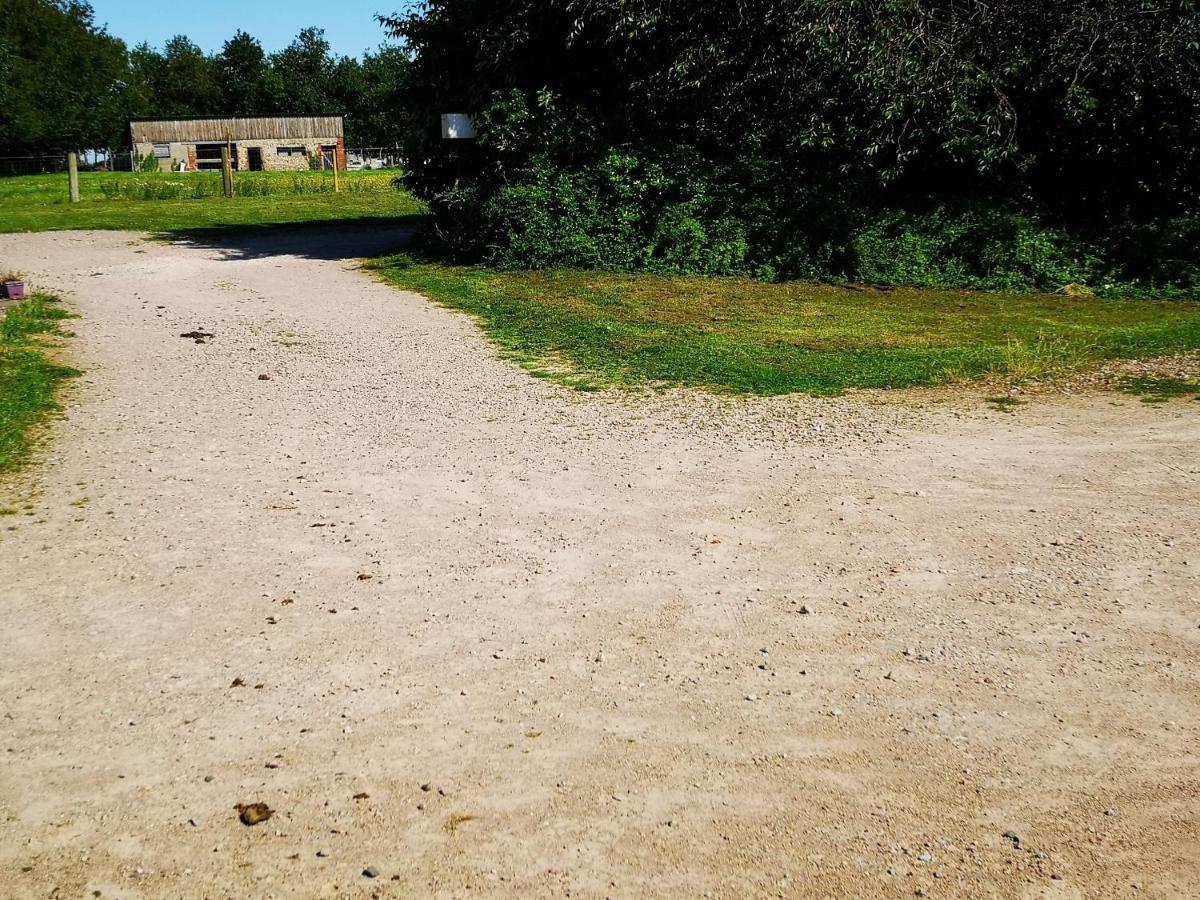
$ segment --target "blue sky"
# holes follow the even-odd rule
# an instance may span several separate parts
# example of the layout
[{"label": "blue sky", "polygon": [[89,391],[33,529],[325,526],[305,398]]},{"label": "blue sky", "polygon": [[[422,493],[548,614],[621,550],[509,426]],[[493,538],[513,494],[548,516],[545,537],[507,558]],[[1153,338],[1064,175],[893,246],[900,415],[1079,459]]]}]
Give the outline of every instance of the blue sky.
[{"label": "blue sky", "polygon": [[121,38],[131,47],[144,40],[157,47],[176,34],[185,34],[207,51],[216,51],[240,28],[258,38],[268,52],[281,49],[304,27],[313,26],[323,29],[335,53],[357,56],[365,50],[376,48],[386,37],[374,19],[375,13],[390,14],[407,5],[406,0],[288,0],[284,4],[251,0],[205,0],[201,3],[135,0],[91,0],[97,24],[107,24],[110,33]]}]

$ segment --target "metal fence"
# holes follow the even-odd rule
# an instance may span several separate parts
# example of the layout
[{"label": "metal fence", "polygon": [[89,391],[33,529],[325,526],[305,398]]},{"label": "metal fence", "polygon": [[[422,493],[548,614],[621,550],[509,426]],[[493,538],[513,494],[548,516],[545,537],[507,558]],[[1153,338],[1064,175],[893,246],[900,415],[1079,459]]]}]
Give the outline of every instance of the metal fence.
[{"label": "metal fence", "polygon": [[345,150],[347,167],[351,169],[374,169],[397,168],[403,165],[400,148],[396,147],[379,147],[373,148],[349,147]]},{"label": "metal fence", "polygon": [[51,155],[11,157],[0,157],[0,176],[13,176],[65,172],[67,165],[66,154]]},{"label": "metal fence", "polygon": [[[62,173],[67,170],[67,157],[65,153],[8,157],[0,157],[0,177],[12,176]],[[79,157],[79,166],[81,170],[116,171],[130,171],[133,161],[129,152],[115,152],[104,150],[89,150],[81,153]]]}]

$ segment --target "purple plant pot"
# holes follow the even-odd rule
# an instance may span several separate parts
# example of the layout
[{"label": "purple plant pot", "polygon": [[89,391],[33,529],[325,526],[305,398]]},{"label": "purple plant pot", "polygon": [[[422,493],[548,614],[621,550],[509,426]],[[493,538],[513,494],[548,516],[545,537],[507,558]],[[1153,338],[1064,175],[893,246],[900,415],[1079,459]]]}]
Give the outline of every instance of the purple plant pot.
[{"label": "purple plant pot", "polygon": [[25,286],[23,282],[19,281],[3,282],[3,289],[5,296],[9,299],[20,299],[24,297],[25,293]]}]

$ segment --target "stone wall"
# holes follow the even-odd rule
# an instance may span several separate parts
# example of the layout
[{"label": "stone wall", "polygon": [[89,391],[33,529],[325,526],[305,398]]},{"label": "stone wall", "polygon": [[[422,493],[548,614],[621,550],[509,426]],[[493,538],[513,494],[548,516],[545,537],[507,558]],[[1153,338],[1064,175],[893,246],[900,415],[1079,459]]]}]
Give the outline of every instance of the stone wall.
[{"label": "stone wall", "polygon": [[[321,146],[335,146],[335,159],[339,170],[346,170],[344,138],[313,138],[234,141],[237,159],[236,166],[239,171],[249,171],[249,149],[256,146],[262,150],[263,171],[307,171],[310,167],[309,156],[320,160]],[[159,160],[159,171],[177,171],[181,162],[186,163],[189,171],[197,170],[196,143],[169,143],[169,158]],[[143,157],[153,155],[154,147],[153,143],[137,143],[134,148],[137,155]],[[306,155],[296,156],[280,155],[278,151],[280,147],[303,147]]]}]

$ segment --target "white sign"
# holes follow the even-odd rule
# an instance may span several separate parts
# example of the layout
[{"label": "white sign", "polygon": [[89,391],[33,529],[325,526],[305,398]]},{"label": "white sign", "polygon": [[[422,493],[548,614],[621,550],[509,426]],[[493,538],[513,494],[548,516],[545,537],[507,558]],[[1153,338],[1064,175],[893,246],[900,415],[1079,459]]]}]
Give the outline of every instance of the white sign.
[{"label": "white sign", "polygon": [[468,115],[460,113],[441,114],[442,139],[472,139],[476,137],[476,132],[472,120]]}]

